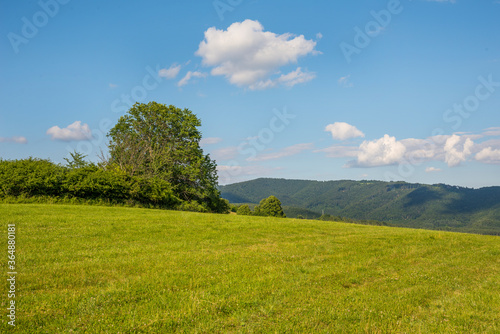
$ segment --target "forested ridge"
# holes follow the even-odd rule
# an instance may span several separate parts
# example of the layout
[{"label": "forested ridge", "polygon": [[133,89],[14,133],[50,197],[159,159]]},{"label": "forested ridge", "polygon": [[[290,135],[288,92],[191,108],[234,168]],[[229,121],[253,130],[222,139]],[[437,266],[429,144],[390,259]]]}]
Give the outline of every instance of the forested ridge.
[{"label": "forested ridge", "polygon": [[396,226],[500,235],[500,187],[490,187],[475,189],[440,184],[430,185],[401,182],[363,181],[314,181],[259,178],[255,180],[228,185],[220,186],[221,196],[233,203],[257,203],[262,198],[273,195],[281,200],[285,214],[289,217],[303,216],[307,218],[317,218],[323,214],[363,220],[379,220]]}]

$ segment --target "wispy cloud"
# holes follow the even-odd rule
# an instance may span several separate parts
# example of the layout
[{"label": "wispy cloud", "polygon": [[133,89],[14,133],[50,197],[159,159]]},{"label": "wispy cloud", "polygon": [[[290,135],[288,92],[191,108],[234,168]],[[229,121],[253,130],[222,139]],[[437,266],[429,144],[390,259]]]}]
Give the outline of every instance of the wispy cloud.
[{"label": "wispy cloud", "polygon": [[302,69],[300,67],[295,70],[287,74],[284,74],[279,77],[275,79],[269,79],[265,81],[259,81],[256,83],[249,86],[249,89],[254,90],[262,90],[270,88],[275,87],[281,84],[288,87],[292,87],[298,84],[307,82],[312,80],[316,77],[315,73],[309,72],[302,72]]},{"label": "wispy cloud", "polygon": [[309,72],[303,72],[300,66],[296,70],[289,73],[285,75],[281,75],[277,80],[277,82],[289,87],[293,87],[294,85],[307,82],[312,80],[316,77],[315,73]]},{"label": "wispy cloud", "polygon": [[225,147],[214,150],[211,152],[211,156],[216,160],[228,160],[233,159],[237,157],[239,153],[238,151],[238,147],[234,146],[228,146],[230,147]]},{"label": "wispy cloud", "polygon": [[350,88],[354,87],[353,83],[349,81],[351,76],[349,73],[349,75],[342,77],[338,79],[338,84],[343,87],[348,88]]},{"label": "wispy cloud", "polygon": [[315,150],[312,152],[317,153],[326,153],[326,156],[332,158],[357,157],[359,151],[359,147],[357,146],[347,146],[335,145],[322,149]]},{"label": "wispy cloud", "polygon": [[203,78],[207,76],[207,73],[205,73],[197,71],[191,72],[193,71],[188,71],[187,73],[177,84],[178,87],[183,87],[181,86],[187,85],[192,78]]},{"label": "wispy cloud", "polygon": [[158,76],[161,77],[168,79],[174,79],[178,74],[181,68],[181,65],[172,64],[169,68],[160,69],[158,73]]},{"label": "wispy cloud", "polygon": [[26,144],[28,142],[26,138],[22,136],[15,136],[11,137],[0,137],[0,143],[9,143]]},{"label": "wispy cloud", "polygon": [[500,136],[500,127],[492,127],[485,129],[482,134],[484,136]]},{"label": "wispy cloud", "polygon": [[200,142],[200,145],[211,145],[219,143],[222,141],[222,138],[216,137],[208,137],[206,138],[202,138]]},{"label": "wispy cloud", "polygon": [[440,172],[443,171],[439,168],[431,167],[427,167],[425,170],[426,173]]},{"label": "wispy cloud", "polygon": [[85,140],[92,139],[92,134],[88,124],[82,124],[81,121],[76,121],[65,128],[61,128],[57,126],[54,126],[48,129],[46,133],[51,136],[51,140],[72,141]]},{"label": "wispy cloud", "polygon": [[261,177],[266,176],[271,176],[284,169],[280,167],[270,167],[255,165],[242,166],[236,165],[218,165],[217,169],[219,177],[219,184],[227,184],[249,180],[257,175]]},{"label": "wispy cloud", "polygon": [[314,147],[312,143],[305,143],[301,144],[298,144],[287,147],[277,152],[262,154],[256,157],[247,159],[250,161],[258,161],[273,160],[291,156],[298,154],[306,150],[312,150]]}]

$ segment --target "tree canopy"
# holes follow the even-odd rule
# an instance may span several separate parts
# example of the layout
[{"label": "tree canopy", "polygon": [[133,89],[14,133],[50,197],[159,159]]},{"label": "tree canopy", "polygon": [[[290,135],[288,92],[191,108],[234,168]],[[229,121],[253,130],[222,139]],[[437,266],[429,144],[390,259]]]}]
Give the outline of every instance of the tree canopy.
[{"label": "tree canopy", "polygon": [[259,204],[254,210],[256,215],[259,215],[277,217],[286,218],[286,217],[283,211],[280,200],[276,197],[271,195],[267,198],[261,200]]},{"label": "tree canopy", "polygon": [[87,162],[84,155],[75,151],[66,160],[66,167],[46,160],[32,158],[12,161],[5,161],[0,158],[0,201],[6,199],[26,198],[33,200],[83,201],[90,203],[118,204],[194,211],[227,213],[230,207],[229,202],[221,198],[217,186],[216,164],[200,147],[201,134],[198,128],[202,122],[189,110],[168,106],[154,102],[146,104],[137,103],[125,114],[109,132],[109,159],[102,157],[103,162],[99,164]]},{"label": "tree canopy", "polygon": [[146,178],[158,178],[169,183],[177,197],[184,201],[198,203],[211,211],[225,211],[227,205],[220,197],[217,188],[217,177],[215,161],[211,160],[209,156],[204,154],[199,144],[202,136],[198,128],[202,124],[193,112],[187,109],[183,109],[154,102],[146,104],[136,103],[126,115],[122,116],[108,134],[110,141],[109,146],[110,164],[114,164],[131,176],[137,175]]}]

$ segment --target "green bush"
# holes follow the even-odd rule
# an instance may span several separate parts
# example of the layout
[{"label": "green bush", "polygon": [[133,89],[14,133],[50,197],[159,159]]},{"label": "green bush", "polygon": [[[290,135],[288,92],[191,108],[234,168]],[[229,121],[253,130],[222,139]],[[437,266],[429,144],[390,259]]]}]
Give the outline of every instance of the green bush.
[{"label": "green bush", "polygon": [[0,159],[0,200],[4,202],[13,203],[27,202],[31,203],[50,202],[61,203],[113,205],[120,204],[132,206],[185,210],[186,211],[227,213],[229,209],[229,202],[215,195],[199,200],[182,200],[177,197],[170,183],[158,177],[149,178],[138,176],[131,176],[115,166],[109,165],[105,169],[91,163],[70,163],[67,167],[52,163],[48,160],[29,158],[29,159],[9,161]]},{"label": "green bush", "polygon": [[131,195],[134,200],[144,204],[149,203],[163,207],[174,207],[180,204],[181,200],[175,196],[171,186],[167,181],[157,178],[146,179],[146,178],[135,177],[133,180],[133,184],[131,190]]},{"label": "green bush", "polygon": [[23,196],[27,197],[38,196],[57,196],[61,193],[63,179],[64,181],[65,168],[54,164],[47,160],[38,159],[29,157],[29,159],[8,161],[4,160],[0,160],[0,196]]},{"label": "green bush", "polygon": [[237,214],[240,215],[251,215],[252,213],[249,207],[249,205],[245,204],[240,206],[239,206],[237,210]]}]

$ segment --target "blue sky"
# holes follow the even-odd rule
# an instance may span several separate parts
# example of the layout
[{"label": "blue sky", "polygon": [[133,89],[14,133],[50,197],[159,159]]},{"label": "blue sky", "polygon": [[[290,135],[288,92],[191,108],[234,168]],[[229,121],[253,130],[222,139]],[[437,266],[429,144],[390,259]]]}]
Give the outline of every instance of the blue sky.
[{"label": "blue sky", "polygon": [[154,101],[192,110],[202,120],[203,150],[218,162],[220,183],[231,183],[261,177],[325,180],[352,179],[402,180],[410,182],[441,183],[473,187],[500,185],[500,1],[486,0],[424,1],[271,1],[249,0],[192,1],[106,1],[48,0],[19,2],[0,0],[0,158],[18,159],[34,156],[62,163],[69,151],[78,150],[95,162],[101,149],[106,150],[106,133],[134,102]]}]

